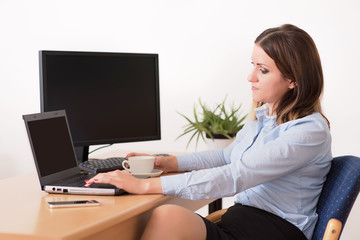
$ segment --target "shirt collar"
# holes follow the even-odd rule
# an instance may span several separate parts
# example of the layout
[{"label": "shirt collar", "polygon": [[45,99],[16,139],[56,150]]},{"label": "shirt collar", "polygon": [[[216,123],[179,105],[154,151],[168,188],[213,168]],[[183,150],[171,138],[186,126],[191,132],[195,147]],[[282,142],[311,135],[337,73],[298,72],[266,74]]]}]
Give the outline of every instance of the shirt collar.
[{"label": "shirt collar", "polygon": [[257,118],[265,116],[269,114],[269,108],[267,103],[265,104],[264,104],[261,106],[255,109],[255,114]]},{"label": "shirt collar", "polygon": [[261,125],[269,120],[276,120],[276,115],[269,115],[269,108],[267,103],[266,103],[261,106],[255,109],[255,114],[258,120]]}]

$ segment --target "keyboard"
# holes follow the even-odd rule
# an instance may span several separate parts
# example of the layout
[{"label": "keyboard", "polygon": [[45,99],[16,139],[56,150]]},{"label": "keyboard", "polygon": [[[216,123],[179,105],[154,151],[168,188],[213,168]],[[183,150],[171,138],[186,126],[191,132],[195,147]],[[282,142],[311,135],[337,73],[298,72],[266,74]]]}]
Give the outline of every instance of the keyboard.
[{"label": "keyboard", "polygon": [[80,163],[79,164],[80,169],[91,173],[95,173],[106,172],[116,170],[118,169],[123,171],[122,162],[127,159],[124,157],[111,157],[113,158],[101,159],[90,159],[87,161]]},{"label": "keyboard", "polygon": [[95,174],[87,173],[78,173],[78,174],[65,178],[67,179],[62,179],[56,182],[52,183],[51,184],[51,185],[58,186],[62,186],[79,187],[83,187],[85,183],[85,180],[87,180],[95,176]]},{"label": "keyboard", "polygon": [[[65,180],[62,180],[59,182],[52,183],[51,185],[58,186],[80,187],[84,187],[84,186],[86,182],[85,181],[95,176],[97,174],[89,173],[79,173]],[[87,188],[106,188],[117,189],[117,187],[113,185],[104,183],[93,183],[92,185]]]}]

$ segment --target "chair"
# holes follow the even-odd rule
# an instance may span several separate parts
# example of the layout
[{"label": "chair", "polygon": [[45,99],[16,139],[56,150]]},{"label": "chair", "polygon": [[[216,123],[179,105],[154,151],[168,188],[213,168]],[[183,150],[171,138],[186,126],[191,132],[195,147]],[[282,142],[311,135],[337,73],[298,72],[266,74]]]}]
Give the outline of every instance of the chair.
[{"label": "chair", "polygon": [[[318,220],[312,238],[314,240],[332,240],[339,239],[343,228],[350,213],[352,207],[358,195],[360,188],[360,158],[353,156],[341,156],[333,158],[331,168],[328,174],[321,193],[317,206]],[[220,221],[221,217],[226,211],[226,209],[222,209],[211,214],[206,217],[209,220],[215,222]]]}]

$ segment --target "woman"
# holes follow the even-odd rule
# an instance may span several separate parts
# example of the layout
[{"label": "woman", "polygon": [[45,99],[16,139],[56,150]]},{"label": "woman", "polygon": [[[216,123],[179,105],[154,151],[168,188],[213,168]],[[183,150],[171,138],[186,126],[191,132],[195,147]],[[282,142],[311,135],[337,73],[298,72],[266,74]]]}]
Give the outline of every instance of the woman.
[{"label": "woman", "polygon": [[[311,37],[304,31],[292,25],[285,25],[265,30],[255,41],[252,56],[253,69],[248,77],[251,87],[254,103],[253,120],[245,125],[231,145],[223,150],[208,151],[182,156],[156,157],[155,166],[167,172],[198,170],[183,174],[147,179],[136,179],[126,172],[116,171],[97,175],[86,184],[90,186],[93,182],[110,183],[131,193],[137,194],[160,193],[192,199],[212,199],[236,195],[236,203],[224,215],[220,223],[214,224],[186,209],[170,205],[161,206],[154,210],[143,235],[143,239],[306,239],[310,239],[317,219],[316,205],[332,160],[331,149],[331,137],[329,131],[329,123],[321,111],[320,99],[323,88],[323,76],[319,54]],[[127,157],[143,154],[131,153]]]}]

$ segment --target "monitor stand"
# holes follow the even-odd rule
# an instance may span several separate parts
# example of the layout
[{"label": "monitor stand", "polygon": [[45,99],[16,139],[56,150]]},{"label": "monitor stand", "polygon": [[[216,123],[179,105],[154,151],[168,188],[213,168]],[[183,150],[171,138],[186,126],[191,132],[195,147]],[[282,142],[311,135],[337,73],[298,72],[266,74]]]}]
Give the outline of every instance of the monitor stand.
[{"label": "monitor stand", "polygon": [[78,164],[79,163],[80,163],[84,162],[88,160],[89,148],[89,146],[75,146],[75,151]]}]

